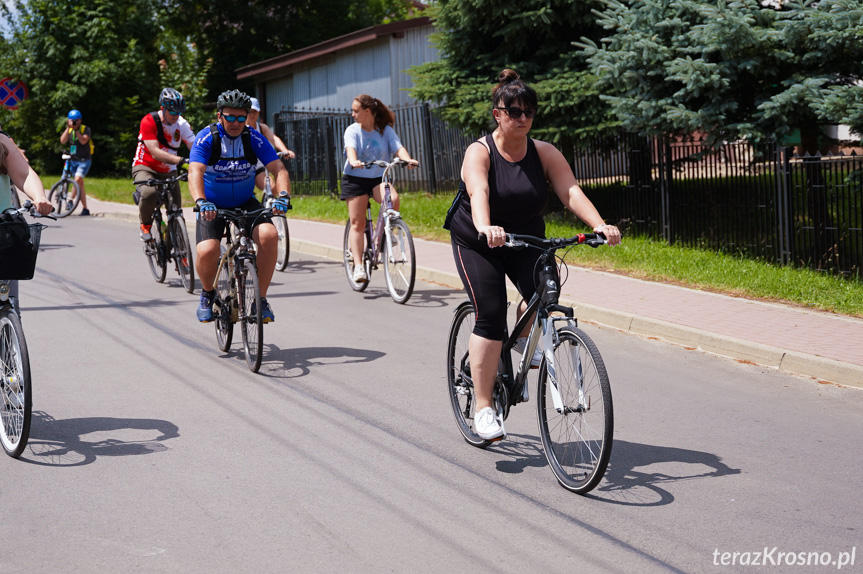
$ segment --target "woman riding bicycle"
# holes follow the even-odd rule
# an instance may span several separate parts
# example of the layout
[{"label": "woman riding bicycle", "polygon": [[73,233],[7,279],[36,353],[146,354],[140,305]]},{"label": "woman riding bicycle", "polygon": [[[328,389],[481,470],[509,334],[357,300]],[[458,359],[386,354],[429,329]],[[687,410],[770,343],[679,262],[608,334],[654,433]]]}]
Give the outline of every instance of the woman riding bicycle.
[{"label": "woman riding bicycle", "polygon": [[[362,264],[364,233],[369,196],[373,196],[379,204],[383,201],[381,186],[383,167],[364,168],[363,163],[378,160],[388,161],[395,155],[409,163],[408,167],[413,168],[418,165],[400,141],[394,130],[395,116],[380,100],[367,95],[359,95],[352,101],[351,114],[356,122],[347,128],[344,135],[344,147],[347,158],[342,179],[340,198],[347,203],[351,225],[349,243],[354,262],[353,279],[355,283],[367,282],[368,278]],[[395,188],[390,186],[393,209],[399,210],[399,199]]]},{"label": "woman riding bicycle", "polygon": [[[32,201],[37,212],[43,216],[52,213],[52,205],[48,202],[44,192],[44,187],[39,176],[32,168],[27,160],[6,132],[0,130],[0,213],[12,207],[11,191],[11,183],[24,192]],[[10,287],[11,295],[17,299],[17,281],[10,281]]]},{"label": "woman riding bicycle", "polygon": [[551,144],[527,137],[537,110],[537,93],[512,70],[504,69],[499,75],[499,84],[492,90],[492,115],[497,127],[492,134],[471,144],[466,151],[461,174],[460,197],[450,224],[452,249],[457,269],[476,312],[475,326],[469,342],[470,363],[476,392],[475,430],[485,441],[503,437],[504,429],[493,408],[493,389],[506,326],[506,277],[510,278],[523,298],[518,307],[519,315],[524,312],[526,301],[536,290],[535,264],[541,253],[535,249],[513,250],[504,246],[506,232],[545,237],[545,226],[542,215],[547,203],[549,185],[564,205],[580,219],[606,236],[609,245],[620,243],[620,231],[614,226],[606,225],[593,205],[580,188],[568,163],[560,151]]}]

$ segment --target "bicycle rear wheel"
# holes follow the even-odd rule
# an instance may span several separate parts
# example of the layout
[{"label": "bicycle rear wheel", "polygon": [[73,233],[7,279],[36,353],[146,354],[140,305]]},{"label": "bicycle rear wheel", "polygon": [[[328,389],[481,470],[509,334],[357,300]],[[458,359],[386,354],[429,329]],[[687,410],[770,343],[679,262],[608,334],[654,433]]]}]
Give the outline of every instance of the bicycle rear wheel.
[{"label": "bicycle rear wheel", "polygon": [[160,218],[154,218],[151,227],[151,240],[144,243],[144,251],[148,259],[149,266],[156,282],[161,283],[165,280],[167,269],[167,265],[163,233]]},{"label": "bicycle rear wheel", "polygon": [[253,372],[257,372],[261,366],[263,343],[263,326],[261,297],[257,274],[254,264],[250,260],[245,260],[238,291],[241,303],[246,316],[242,321],[242,332],[245,355],[248,367]]},{"label": "bicycle rear wheel", "polygon": [[184,220],[181,216],[173,217],[170,221],[170,230],[172,238],[172,254],[184,288],[188,293],[193,293],[195,288],[194,267],[193,258],[194,258]]},{"label": "bicycle rear wheel", "polygon": [[[227,352],[231,346],[234,326],[233,317],[233,303],[231,292],[232,275],[228,265],[224,265],[219,272],[215,285],[216,295],[214,302],[216,336],[219,349],[224,352]],[[221,250],[224,252],[224,245]]]},{"label": "bicycle rear wheel", "polygon": [[[546,457],[551,468],[561,485],[572,492],[584,494],[593,489],[603,477],[611,454],[613,439],[613,414],[611,390],[605,366],[597,347],[583,331],[577,328],[557,330],[557,340],[554,352],[555,372],[553,378],[545,358],[540,367],[537,398],[539,429]],[[554,379],[562,401],[562,409],[556,408],[552,397],[555,384]]]},{"label": "bicycle rear wheel", "polygon": [[450,329],[447,346],[447,377],[448,393],[457,425],[466,442],[480,448],[485,448],[493,442],[483,439],[476,434],[474,426],[475,405],[476,401],[473,382],[471,374],[468,345],[475,323],[475,315],[473,305],[463,304],[457,308]]},{"label": "bicycle rear wheel", "polygon": [[3,422],[0,426],[0,443],[7,454],[15,458],[20,456],[27,444],[30,429],[32,406],[32,393],[30,373],[29,355],[20,320],[17,314],[7,307],[0,311],[0,378],[0,418]]},{"label": "bicycle rear wheel", "polygon": [[[349,238],[350,230],[350,220],[348,220],[345,229],[343,246],[345,270],[348,282],[352,289],[356,291],[361,292],[367,288],[369,281],[363,282],[354,282],[353,277],[353,269],[354,265],[353,258],[350,248]],[[367,249],[363,250],[363,265],[365,269],[368,281],[371,275],[371,262],[367,254]]]},{"label": "bicycle rear wheel", "polygon": [[277,257],[276,268],[279,271],[284,271],[287,267],[289,262],[290,246],[290,239],[287,218],[279,216],[273,216],[273,222],[278,233]]},{"label": "bicycle rear wheel", "polygon": [[54,211],[53,215],[58,218],[63,218],[71,214],[77,207],[80,201],[80,192],[79,185],[72,179],[61,179],[52,186],[48,195],[48,200],[54,207]]},{"label": "bicycle rear wheel", "polygon": [[391,223],[391,239],[390,243],[384,237],[385,276],[388,289],[394,301],[403,305],[410,297],[414,287],[416,267],[415,250],[410,230],[405,222],[400,219],[394,219]]}]

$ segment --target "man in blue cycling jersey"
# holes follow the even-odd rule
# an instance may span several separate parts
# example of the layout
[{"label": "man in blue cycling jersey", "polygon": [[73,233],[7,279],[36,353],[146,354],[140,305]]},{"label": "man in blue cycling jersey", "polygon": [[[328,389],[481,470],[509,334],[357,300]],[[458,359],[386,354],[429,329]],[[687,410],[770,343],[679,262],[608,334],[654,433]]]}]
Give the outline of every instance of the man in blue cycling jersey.
[{"label": "man in blue cycling jersey", "polygon": [[[203,288],[197,315],[200,322],[211,322],[214,317],[212,309],[215,292],[214,285],[220,252],[220,242],[225,230],[226,221],[217,215],[217,209],[239,208],[250,211],[264,207],[255,197],[255,168],[258,158],[276,178],[277,199],[273,206],[273,213],[279,215],[288,210],[290,203],[290,185],[288,173],[272,146],[260,132],[245,125],[251,106],[251,98],[238,90],[223,92],[217,99],[218,122],[200,131],[196,136],[190,156],[188,174],[189,191],[199,211],[196,228],[197,257],[196,268]],[[257,247],[257,271],[261,290],[263,323],[274,321],[274,315],[266,299],[266,294],[274,272],[277,258],[278,233],[268,213],[255,219],[247,230]]]}]

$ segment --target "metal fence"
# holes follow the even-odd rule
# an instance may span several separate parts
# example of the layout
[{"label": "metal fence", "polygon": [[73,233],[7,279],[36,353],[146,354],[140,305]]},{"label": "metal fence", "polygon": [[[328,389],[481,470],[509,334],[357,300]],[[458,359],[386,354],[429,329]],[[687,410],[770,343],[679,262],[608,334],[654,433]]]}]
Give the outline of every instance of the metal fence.
[{"label": "metal fence", "polygon": [[[287,162],[293,188],[300,194],[337,194],[346,157],[344,153],[343,136],[345,130],[353,121],[348,110],[295,110],[275,113],[274,130],[298,156]],[[396,187],[403,191],[446,192],[456,191],[460,178],[460,169],[465,149],[473,139],[448,126],[436,115],[427,103],[391,108],[396,117],[395,130],[411,156],[421,162],[418,169],[400,171],[396,176]]]},{"label": "metal fence", "polygon": [[[574,151],[573,167],[576,177],[606,220],[620,225],[625,232],[661,238],[671,243],[695,246],[863,278],[863,158],[855,155],[822,155],[799,157],[777,143],[757,144],[733,141],[713,150],[700,141],[640,137],[633,134],[619,134]],[[274,129],[298,156],[288,164],[294,191],[301,194],[337,194],[344,162],[343,133],[352,120],[348,110],[301,110],[276,113]],[[420,169],[399,172],[395,183],[401,191],[452,192],[458,187],[460,169],[466,147],[474,140],[442,122],[427,103],[394,108],[397,133],[412,156],[420,161]]]},{"label": "metal fence", "polygon": [[856,155],[821,155],[798,157],[789,149],[774,143],[756,145],[745,142],[726,143],[718,149],[707,148],[702,142],[646,138],[624,133],[575,152],[574,172],[602,215],[631,232],[692,246],[702,246],[721,251],[863,278],[863,158]]}]

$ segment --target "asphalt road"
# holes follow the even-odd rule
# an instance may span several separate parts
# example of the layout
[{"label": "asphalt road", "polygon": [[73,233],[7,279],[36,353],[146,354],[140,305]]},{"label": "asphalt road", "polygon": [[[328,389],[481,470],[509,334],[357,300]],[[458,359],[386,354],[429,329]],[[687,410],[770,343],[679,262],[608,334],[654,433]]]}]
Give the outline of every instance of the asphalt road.
[{"label": "asphalt road", "polygon": [[[844,560],[842,571],[863,571],[863,473],[863,393],[584,324],[603,353],[613,385],[616,429],[614,449],[606,478],[590,496],[576,496],[558,486],[542,455],[533,402],[515,408],[506,423],[510,439],[482,451],[465,444],[455,427],[445,390],[444,349],[451,313],[463,294],[422,282],[407,306],[392,303],[379,272],[364,295],[350,291],[339,263],[296,253],[286,273],[277,273],[269,296],[277,321],[265,327],[265,362],[257,376],[246,369],[237,332],[231,354],[218,352],[213,326],[194,319],[198,296],[185,294],[173,269],[162,286],[151,279],[133,223],[75,216],[45,230],[36,279],[22,284],[23,314],[33,369],[35,414],[29,447],[20,460],[0,459],[4,525],[0,558],[1,572],[621,572],[832,571]],[[800,553],[810,566],[788,566],[789,552]]]}]

